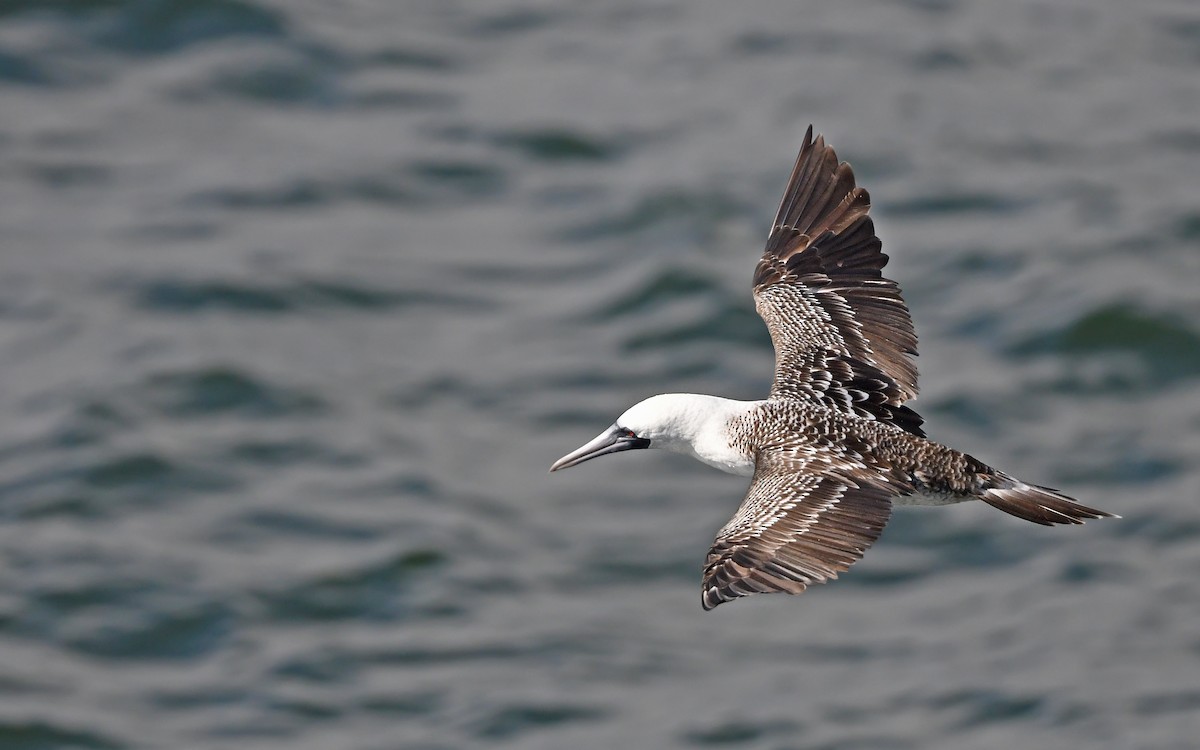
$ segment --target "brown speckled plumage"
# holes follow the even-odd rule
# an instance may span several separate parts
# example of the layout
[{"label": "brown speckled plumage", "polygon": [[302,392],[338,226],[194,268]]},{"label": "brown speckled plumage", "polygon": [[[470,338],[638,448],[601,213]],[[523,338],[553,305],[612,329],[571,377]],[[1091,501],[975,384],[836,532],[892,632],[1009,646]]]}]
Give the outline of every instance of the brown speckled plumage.
[{"label": "brown speckled plumage", "polygon": [[880,534],[895,502],[948,503],[977,498],[1010,514],[1040,524],[1077,523],[1111,514],[1083,506],[1051,489],[1026,484],[963,453],[925,439],[920,416],[903,404],[917,394],[916,334],[897,285],[880,274],[887,261],[868,215],[870,204],[866,191],[855,186],[853,171],[809,128],[754,278],[755,306],[767,325],[776,351],[775,379],[770,398],[751,411],[733,418],[725,429],[733,449],[754,459],[754,477],[740,509],[718,534],[704,569],[703,606],[707,610],[733,598],[761,592],[801,593],[808,585],[831,579],[857,561]]}]

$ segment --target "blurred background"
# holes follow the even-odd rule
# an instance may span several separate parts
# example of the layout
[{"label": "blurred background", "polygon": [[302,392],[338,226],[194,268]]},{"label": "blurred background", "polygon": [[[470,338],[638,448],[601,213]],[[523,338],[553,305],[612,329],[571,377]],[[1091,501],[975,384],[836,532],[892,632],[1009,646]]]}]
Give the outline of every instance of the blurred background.
[{"label": "blurred background", "polygon": [[[1200,14],[1194,2],[916,0],[738,4],[712,1],[0,0],[0,748],[885,748],[1195,748],[1200,722]],[[799,597],[759,596],[702,613],[698,580],[708,543],[740,502],[747,481],[660,452],[617,456],[549,477],[547,467],[649,394],[682,390],[756,399],[768,391],[773,352],[752,307],[749,280],[805,127],[812,122],[855,168],[921,335],[922,412],[932,437],[1125,518],[1046,530],[977,505],[900,511],[866,559],[840,580]]]}]

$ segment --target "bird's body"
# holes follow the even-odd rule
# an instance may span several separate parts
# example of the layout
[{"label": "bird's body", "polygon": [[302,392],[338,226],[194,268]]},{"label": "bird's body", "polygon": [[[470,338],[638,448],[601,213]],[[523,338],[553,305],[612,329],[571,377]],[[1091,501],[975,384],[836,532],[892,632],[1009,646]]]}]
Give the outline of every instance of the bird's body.
[{"label": "bird's body", "polygon": [[646,399],[625,412],[607,431],[554,464],[552,472],[601,455],[637,448],[657,447],[689,455],[722,471],[752,477],[750,488],[736,514],[718,533],[704,569],[703,604],[707,610],[735,597],[764,592],[801,593],[808,585],[834,578],[857,560],[880,533],[894,505],[944,505],[977,499],[1012,515],[1043,525],[1076,523],[1111,515],[1082,505],[1054,490],[1022,482],[964,453],[925,438],[920,417],[903,403],[917,394],[916,335],[897,285],[879,273],[887,261],[868,215],[869,196],[854,184],[853,172],[809,129],[754,277],[756,309],[767,324],[776,352],[775,379],[769,399],[748,402],[695,394],[665,394]]}]

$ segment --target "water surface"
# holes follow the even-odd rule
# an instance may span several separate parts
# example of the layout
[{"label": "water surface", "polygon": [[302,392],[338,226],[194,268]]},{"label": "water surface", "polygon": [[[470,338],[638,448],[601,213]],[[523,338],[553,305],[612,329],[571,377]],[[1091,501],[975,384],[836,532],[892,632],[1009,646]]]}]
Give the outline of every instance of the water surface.
[{"label": "water surface", "polygon": [[[1188,3],[770,2],[747,8],[718,2],[503,3],[233,0],[44,0],[0,3],[0,739],[10,748],[955,748],[1191,748],[1200,732],[1200,388],[1200,17]],[[740,501],[746,482],[666,454],[623,455],[547,477],[546,468],[642,397],[668,390],[757,399],[768,389],[773,353],[751,305],[748,279],[805,127],[812,121],[855,167],[921,336],[922,412],[931,436],[1125,518],[1046,530],[978,506],[900,510],[869,556],[838,582],[798,597],[757,597],[701,613],[698,576],[709,542]]]}]

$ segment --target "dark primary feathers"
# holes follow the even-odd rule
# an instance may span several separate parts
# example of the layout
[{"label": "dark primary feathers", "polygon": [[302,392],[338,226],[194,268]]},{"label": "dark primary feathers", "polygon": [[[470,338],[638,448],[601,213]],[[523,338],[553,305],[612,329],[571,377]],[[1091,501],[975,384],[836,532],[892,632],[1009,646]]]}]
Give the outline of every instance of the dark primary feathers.
[{"label": "dark primary feathers", "polygon": [[770,592],[802,593],[809,584],[825,582],[849,568],[879,536],[890,515],[895,488],[866,477],[851,478],[837,473],[817,474],[812,461],[771,450],[760,455],[748,494],[735,516],[718,534],[705,565],[702,604],[706,610],[737,597]]},{"label": "dark primary feathers", "polygon": [[[777,355],[772,398],[804,398],[832,408],[841,408],[842,395],[831,395],[831,391],[853,390],[852,399],[863,390],[831,378],[830,370],[836,361],[854,370],[853,379],[867,377],[880,382],[859,412],[888,422],[904,403],[917,394],[916,335],[898,285],[880,274],[887,260],[868,214],[870,203],[868,192],[856,186],[853,172],[818,135],[814,141],[810,126],[788,183],[764,252],[754,274],[755,307],[766,323]],[[911,423],[916,415],[905,411],[898,421]]]},{"label": "dark primary feathers", "polygon": [[[868,214],[870,203],[867,192],[856,186],[850,165],[838,162],[836,153],[809,127],[753,279],[756,308],[766,323],[777,355],[771,400],[801,400],[845,414],[886,422],[922,438],[921,418],[902,404],[917,394],[915,331],[897,285],[880,274],[887,260]],[[839,473],[815,455],[765,447],[756,457],[755,473],[747,495],[733,519],[718,534],[704,567],[703,606],[707,610],[733,598],[761,592],[801,593],[809,584],[828,581],[857,561],[881,533],[900,488],[856,466]]]}]

